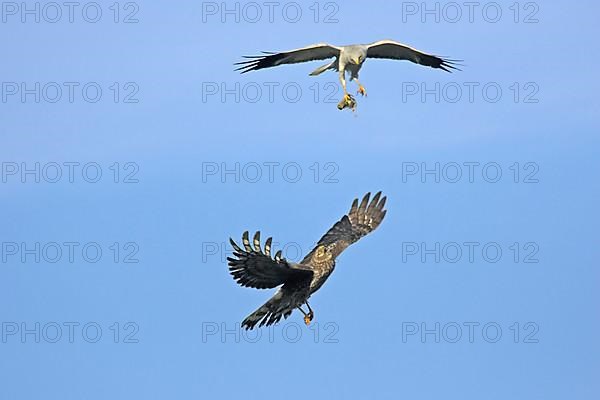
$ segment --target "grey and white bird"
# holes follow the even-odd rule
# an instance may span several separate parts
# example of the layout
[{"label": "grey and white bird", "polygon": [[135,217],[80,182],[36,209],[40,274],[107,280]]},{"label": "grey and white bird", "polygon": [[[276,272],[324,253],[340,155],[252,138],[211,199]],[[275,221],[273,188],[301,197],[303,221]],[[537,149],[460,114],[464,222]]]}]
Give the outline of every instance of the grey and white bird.
[{"label": "grey and white bird", "polygon": [[[348,105],[355,104],[353,96],[349,95],[346,86],[346,73],[350,74],[350,81],[357,81],[359,94],[366,95],[366,90],[358,79],[359,71],[367,58],[391,59],[396,60],[407,60],[414,63],[446,71],[459,70],[456,66],[461,60],[453,60],[425,53],[403,44],[392,40],[383,40],[368,44],[361,44],[342,46],[336,46],[324,43],[316,44],[293,50],[276,53],[264,51],[262,56],[243,56],[248,59],[234,64],[240,66],[235,70],[243,73],[286,64],[293,64],[317,60],[334,59],[311,72],[310,76],[316,76],[328,70],[338,71],[340,80],[344,93],[344,97],[340,103]],[[338,105],[340,109],[345,108]]]}]

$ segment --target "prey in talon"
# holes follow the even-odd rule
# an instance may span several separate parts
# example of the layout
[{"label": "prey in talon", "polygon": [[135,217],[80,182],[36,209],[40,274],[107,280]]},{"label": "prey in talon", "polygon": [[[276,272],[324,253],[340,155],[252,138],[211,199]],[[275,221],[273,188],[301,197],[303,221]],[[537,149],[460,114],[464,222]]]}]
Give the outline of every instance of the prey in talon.
[{"label": "prey in talon", "polygon": [[356,110],[356,106],[357,104],[356,100],[352,95],[348,94],[346,94],[338,104],[338,106],[337,106],[339,110],[342,110],[346,108],[350,108],[353,112]]}]

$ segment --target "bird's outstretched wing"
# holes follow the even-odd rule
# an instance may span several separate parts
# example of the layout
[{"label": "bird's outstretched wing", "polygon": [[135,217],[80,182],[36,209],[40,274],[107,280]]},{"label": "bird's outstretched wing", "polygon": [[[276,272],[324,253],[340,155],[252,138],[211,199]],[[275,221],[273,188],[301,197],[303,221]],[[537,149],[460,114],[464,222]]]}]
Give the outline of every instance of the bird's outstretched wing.
[{"label": "bird's outstretched wing", "polygon": [[271,247],[272,239],[270,236],[265,243],[264,253],[261,248],[260,239],[260,232],[256,232],[252,242],[253,246],[252,248],[247,231],[243,233],[242,242],[244,249],[240,248],[230,237],[230,242],[234,250],[233,257],[228,257],[229,270],[234,279],[242,286],[262,289],[269,288],[273,288],[288,282],[292,282],[296,280],[308,280],[312,279],[313,271],[300,265],[287,262],[281,255],[281,250],[278,251],[272,259],[271,256]]},{"label": "bird's outstretched wing", "polygon": [[324,43],[320,43],[297,49],[279,53],[265,52],[263,56],[245,56],[243,57],[251,60],[236,63],[233,65],[241,65],[235,70],[244,73],[255,70],[272,67],[284,64],[290,64],[299,63],[316,60],[321,60],[339,56],[342,48]]},{"label": "bird's outstretched wing", "polygon": [[324,247],[325,251],[334,259],[346,248],[350,245],[377,228],[383,219],[387,211],[383,209],[387,198],[385,197],[381,198],[381,192],[377,192],[370,203],[370,192],[364,196],[359,205],[358,198],[353,201],[350,211],[331,227],[327,233],[321,238],[314,249],[305,258],[302,264],[307,263],[312,258],[315,253],[319,253],[318,249]]},{"label": "bird's outstretched wing", "polygon": [[424,53],[401,43],[391,40],[382,40],[368,45],[367,56],[369,58],[379,58],[401,60],[407,60],[422,65],[441,69],[448,72],[453,72],[450,70],[461,70],[456,67],[463,60],[456,60],[446,59],[437,56]]}]

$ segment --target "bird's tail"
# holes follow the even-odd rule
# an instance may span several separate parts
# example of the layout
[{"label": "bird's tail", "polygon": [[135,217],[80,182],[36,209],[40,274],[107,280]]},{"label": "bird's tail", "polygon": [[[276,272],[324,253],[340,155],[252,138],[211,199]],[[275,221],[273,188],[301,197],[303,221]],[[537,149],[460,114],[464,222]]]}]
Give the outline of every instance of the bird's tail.
[{"label": "bird's tail", "polygon": [[246,329],[253,329],[260,321],[259,328],[264,325],[269,326],[280,321],[282,317],[285,319],[290,315],[296,306],[294,305],[290,296],[285,296],[283,290],[278,290],[272,298],[247,317],[246,317],[242,323],[242,327]]},{"label": "bird's tail", "polygon": [[336,67],[337,59],[329,63],[328,63],[318,68],[309,74],[311,76],[315,76],[320,74],[324,72],[329,69],[336,69]]}]

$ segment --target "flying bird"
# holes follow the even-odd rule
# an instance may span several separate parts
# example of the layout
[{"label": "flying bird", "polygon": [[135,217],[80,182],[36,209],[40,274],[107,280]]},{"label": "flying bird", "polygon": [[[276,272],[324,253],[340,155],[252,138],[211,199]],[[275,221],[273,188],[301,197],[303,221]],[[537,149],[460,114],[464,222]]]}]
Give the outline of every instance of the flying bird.
[{"label": "flying bird", "polygon": [[364,96],[366,95],[366,89],[358,80],[359,71],[367,58],[378,58],[383,59],[406,60],[422,65],[446,71],[459,70],[456,66],[463,60],[446,59],[438,56],[427,54],[401,43],[391,40],[383,40],[368,44],[362,44],[343,46],[336,46],[324,43],[316,44],[293,50],[277,53],[265,52],[260,56],[243,56],[249,60],[233,64],[240,66],[235,70],[244,73],[285,64],[292,64],[334,58],[334,60],[325,64],[311,72],[310,76],[316,76],[328,70],[338,71],[341,84],[345,95],[337,108],[341,109],[348,107],[354,108],[356,104],[354,97],[349,94],[346,87],[346,73],[350,74],[350,81],[355,81],[358,85],[358,93]]},{"label": "flying bird", "polygon": [[[234,250],[233,257],[228,257],[229,271],[237,283],[245,287],[263,289],[279,287],[275,294],[264,304],[246,318],[241,325],[246,329],[253,329],[259,322],[259,327],[271,325],[280,321],[283,316],[284,320],[296,309],[300,310],[304,316],[304,321],[308,326],[314,317],[314,313],[308,302],[309,297],[320,288],[334,270],[336,258],[350,245],[377,228],[386,214],[384,208],[386,197],[381,198],[381,192],[377,192],[369,203],[370,193],[365,194],[359,205],[358,199],[354,200],[348,213],[335,223],[319,241],[314,249],[299,263],[294,263],[282,258],[280,249],[272,258],[271,253],[272,237],[268,238],[264,244],[264,251],[261,247],[260,232],[256,232],[251,243],[247,231],[242,234],[243,249],[230,238]],[[302,308],[305,303],[307,307],[306,313]]]}]

